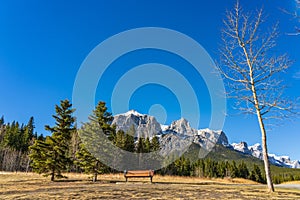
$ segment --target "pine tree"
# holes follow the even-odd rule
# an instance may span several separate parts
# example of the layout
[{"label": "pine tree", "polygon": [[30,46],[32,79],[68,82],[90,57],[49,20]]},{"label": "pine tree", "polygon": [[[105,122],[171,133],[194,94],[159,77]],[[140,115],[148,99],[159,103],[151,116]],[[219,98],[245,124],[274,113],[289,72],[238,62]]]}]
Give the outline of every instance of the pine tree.
[{"label": "pine tree", "polygon": [[115,131],[115,127],[113,126],[111,126],[112,120],[113,122],[113,117],[111,113],[107,111],[106,103],[101,101],[97,103],[97,105],[94,111],[93,109],[93,113],[89,118],[89,120],[92,121],[97,122],[101,128],[103,130],[104,134],[109,135],[114,133]]},{"label": "pine tree", "polygon": [[114,140],[114,144],[118,147],[124,150],[125,150],[126,141],[125,140],[125,135],[124,131],[120,130],[118,132],[117,130],[116,136]]},{"label": "pine tree", "polygon": [[123,145],[122,138],[122,134],[120,131],[117,135],[115,131],[115,126],[110,126],[113,119],[112,115],[108,112],[106,107],[105,102],[99,102],[96,107],[92,114],[89,118],[89,122],[84,124],[83,128],[79,131],[79,135],[83,141],[83,142],[80,146],[79,152],[76,153],[77,163],[86,174],[93,174],[93,182],[97,181],[97,175],[108,171],[108,167],[103,164],[99,159],[94,156],[92,152],[97,152],[98,145],[103,145],[105,144],[100,144],[95,141],[99,137],[97,132],[91,131],[83,131],[84,127],[85,129],[92,128],[97,124],[97,127],[100,127],[105,135],[107,135],[109,139],[118,144]]},{"label": "pine tree", "polygon": [[222,162],[218,163],[218,176],[222,178],[224,178],[226,175],[226,163],[224,161],[220,161]]},{"label": "pine tree", "polygon": [[257,182],[263,183],[265,182],[262,176],[261,171],[258,165],[254,164],[253,167],[253,169],[250,174],[250,179]]},{"label": "pine tree", "polygon": [[87,174],[92,174],[92,181],[95,182],[97,181],[97,177],[99,173],[100,174],[104,173],[107,169],[107,167],[103,164],[88,151],[86,149],[83,143],[79,145],[79,151],[77,152],[76,157],[77,159],[75,163],[80,166],[81,169]]},{"label": "pine tree", "polygon": [[60,106],[56,105],[55,109],[57,114],[52,116],[56,121],[55,126],[51,127],[48,125],[45,126],[45,129],[50,131],[53,135],[46,137],[46,141],[36,140],[35,143],[30,147],[31,151],[30,157],[32,160],[32,164],[33,170],[37,172],[46,176],[51,176],[51,181],[53,181],[57,178],[63,178],[62,172],[68,169],[68,167],[71,163],[69,152],[69,145],[72,133],[75,129],[73,125],[75,121],[75,119],[72,115],[75,110],[72,108],[72,104],[68,100],[64,100],[60,102]]},{"label": "pine tree", "polygon": [[62,171],[66,169],[66,165],[69,161],[68,157],[64,154],[64,147],[57,146],[58,142],[54,137],[48,136],[47,136],[45,140],[45,141],[36,140],[34,144],[30,148],[31,150],[30,157],[32,160],[31,166],[35,172],[39,173],[40,174],[44,174],[44,176],[51,176],[51,181],[54,181],[56,177],[57,178],[61,178],[65,177],[61,174]]},{"label": "pine tree", "polygon": [[22,145],[23,143],[22,147],[22,151],[24,152],[27,152],[30,145],[32,145],[34,136],[34,127],[35,129],[34,123],[34,119],[32,116],[29,121],[25,127],[24,128],[23,138]]},{"label": "pine tree", "polygon": [[193,175],[196,176],[200,177],[204,177],[205,167],[203,159],[200,159],[196,161],[193,165]]},{"label": "pine tree", "polygon": [[233,159],[231,166],[230,164],[230,177],[233,178],[238,177],[238,169],[236,165],[236,163]]},{"label": "pine tree", "polygon": [[3,115],[0,119],[0,127],[2,127],[4,125],[5,121],[4,122],[4,117]]},{"label": "pine tree", "polygon": [[151,150],[151,143],[149,138],[148,136],[145,140],[144,147],[144,153],[149,153]]},{"label": "pine tree", "polygon": [[159,140],[157,136],[154,136],[151,141],[151,150],[152,152],[157,151],[160,149],[160,145]]},{"label": "pine tree", "polygon": [[46,138],[45,138],[43,134],[40,134],[37,138],[37,140],[44,141],[45,141]]},{"label": "pine tree", "polygon": [[127,132],[125,135],[125,143],[124,150],[128,151],[129,152],[134,152],[135,148],[134,140],[134,136],[133,136]]},{"label": "pine tree", "polygon": [[144,153],[145,149],[145,139],[141,137],[140,138],[139,136],[138,141],[136,148],[136,152],[139,153]]},{"label": "pine tree", "polygon": [[239,173],[238,172],[239,176],[239,177],[247,179],[249,176],[249,172],[247,167],[245,163],[243,161],[238,165],[238,169]]}]

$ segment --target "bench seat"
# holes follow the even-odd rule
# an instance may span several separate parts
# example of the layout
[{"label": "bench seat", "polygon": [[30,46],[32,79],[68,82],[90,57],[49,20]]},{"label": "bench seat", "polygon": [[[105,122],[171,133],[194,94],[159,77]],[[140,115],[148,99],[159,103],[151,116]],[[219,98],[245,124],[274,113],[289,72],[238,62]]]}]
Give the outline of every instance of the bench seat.
[{"label": "bench seat", "polygon": [[152,170],[125,170],[124,172],[124,176],[126,179],[126,183],[128,180],[128,178],[137,178],[142,177],[140,178],[150,177],[150,180],[152,184],[152,179],[154,175],[154,171]]}]

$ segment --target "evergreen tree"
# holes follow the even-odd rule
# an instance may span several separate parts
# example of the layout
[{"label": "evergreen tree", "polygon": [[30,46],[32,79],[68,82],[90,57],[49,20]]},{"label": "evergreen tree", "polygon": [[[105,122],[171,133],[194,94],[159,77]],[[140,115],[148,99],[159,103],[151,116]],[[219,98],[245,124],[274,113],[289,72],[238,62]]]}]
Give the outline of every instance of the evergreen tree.
[{"label": "evergreen tree", "polygon": [[213,167],[212,160],[209,158],[205,160],[205,176],[207,177],[211,177],[209,178],[213,177]]},{"label": "evergreen tree", "polygon": [[89,120],[92,121],[97,122],[101,128],[103,130],[104,134],[109,135],[114,133],[115,131],[115,126],[111,126],[112,120],[113,122],[113,117],[111,113],[107,111],[106,103],[101,101],[97,103],[97,105],[94,111],[93,109],[93,113],[89,118]]},{"label": "evergreen tree", "polygon": [[65,151],[65,147],[58,146],[59,141],[53,137],[49,136],[47,136],[45,140],[45,141],[36,140],[34,144],[30,148],[31,150],[30,157],[32,160],[31,166],[35,172],[36,172],[40,174],[44,174],[44,176],[51,176],[51,181],[54,181],[56,177],[57,178],[63,178],[62,171],[66,169],[67,162],[68,164],[70,159],[66,156]]},{"label": "evergreen tree", "polygon": [[152,149],[151,144],[149,137],[148,136],[145,140],[144,147],[144,153],[149,153],[151,150]]},{"label": "evergreen tree", "polygon": [[23,138],[22,145],[22,149],[20,149],[24,152],[27,152],[29,147],[29,146],[33,144],[34,132],[34,127],[35,129],[34,123],[34,119],[35,118],[31,117],[27,125],[25,126],[23,135],[22,140]]},{"label": "evergreen tree", "polygon": [[138,141],[136,148],[136,152],[139,153],[144,153],[145,149],[145,139],[141,137],[140,138],[139,136]]},{"label": "evergreen tree", "polygon": [[92,179],[94,183],[95,181],[96,183],[98,174],[101,174],[105,172],[106,169],[107,171],[107,167],[103,164],[88,151],[86,149],[83,143],[79,145],[79,151],[76,153],[76,157],[77,159],[75,163],[79,165],[82,170],[87,174],[92,174]]},{"label": "evergreen tree", "polygon": [[226,163],[223,161],[221,161],[221,162],[217,164],[218,168],[218,177],[224,178],[226,175]]},{"label": "evergreen tree", "polygon": [[45,141],[46,138],[45,138],[43,134],[40,134],[37,138],[37,140],[44,141]]},{"label": "evergreen tree", "polygon": [[26,126],[28,134],[29,141],[30,140],[30,138],[31,140],[34,135],[34,127],[35,129],[34,123],[34,119],[35,118],[31,117]]},{"label": "evergreen tree", "polygon": [[125,150],[126,141],[125,140],[125,135],[124,131],[120,130],[119,131],[118,130],[114,139],[114,144],[118,147],[124,150]]},{"label": "evergreen tree", "polygon": [[129,152],[134,152],[135,148],[134,140],[134,136],[130,134],[127,132],[125,135],[125,143],[124,150],[128,151]]},{"label": "evergreen tree", "polygon": [[194,176],[203,177],[204,177],[205,170],[205,166],[204,161],[203,159],[200,159],[196,161],[193,166],[193,172]]},{"label": "evergreen tree", "polygon": [[233,160],[231,165],[229,167],[230,173],[230,177],[233,178],[240,176],[239,175],[238,169],[236,165],[236,162]]},{"label": "evergreen tree", "polygon": [[245,163],[243,161],[238,165],[238,169],[239,173],[238,172],[239,176],[239,177],[247,179],[249,176],[249,172],[247,167]]},{"label": "evergreen tree", "polygon": [[4,125],[5,121],[4,122],[4,117],[3,115],[0,119],[0,127],[2,127]]},{"label": "evergreen tree", "polygon": [[190,174],[191,168],[190,164],[190,160],[189,159],[184,157],[185,156],[181,156],[179,159],[175,160],[174,164],[175,170],[175,174],[181,176],[189,176]]},{"label": "evergreen tree", "polygon": [[75,110],[71,108],[72,104],[67,100],[60,101],[60,106],[56,105],[55,109],[57,114],[52,116],[56,121],[55,126],[51,127],[46,124],[45,129],[51,131],[52,135],[47,137],[45,141],[36,140],[34,144],[30,147],[31,151],[30,157],[32,161],[31,165],[36,172],[42,174],[46,176],[51,176],[51,181],[54,181],[55,178],[60,178],[64,177],[61,173],[69,168],[68,167],[71,163],[69,152],[69,145],[72,133],[75,129],[73,125],[75,121],[75,119],[72,115]]},{"label": "evergreen tree", "polygon": [[151,150],[152,152],[157,151],[160,149],[160,145],[159,140],[157,136],[154,136],[151,141]]},{"label": "evergreen tree", "polygon": [[262,176],[261,171],[258,165],[254,164],[253,167],[253,169],[250,174],[250,179],[257,182],[263,183],[265,182]]},{"label": "evergreen tree", "polygon": [[[108,167],[107,167],[97,158],[88,151],[94,150],[96,153],[97,149],[97,145],[105,145],[96,143],[92,140],[97,140],[99,136],[93,131],[88,132],[80,130],[79,135],[82,139],[86,140],[80,146],[79,152],[76,154],[77,162],[86,174],[93,174],[93,181],[97,181],[97,175],[108,171]],[[115,130],[115,126],[110,126],[113,119],[112,115],[108,112],[106,107],[105,102],[99,102],[96,107],[89,119],[91,121],[85,124],[89,125],[84,128],[92,128],[95,123],[103,130],[103,133],[107,135],[109,139],[111,139],[116,145],[116,143],[121,146],[124,146],[124,141],[123,137],[124,133],[119,131],[116,135]],[[89,133],[91,135],[85,135]],[[86,145],[89,145],[88,149]]]}]

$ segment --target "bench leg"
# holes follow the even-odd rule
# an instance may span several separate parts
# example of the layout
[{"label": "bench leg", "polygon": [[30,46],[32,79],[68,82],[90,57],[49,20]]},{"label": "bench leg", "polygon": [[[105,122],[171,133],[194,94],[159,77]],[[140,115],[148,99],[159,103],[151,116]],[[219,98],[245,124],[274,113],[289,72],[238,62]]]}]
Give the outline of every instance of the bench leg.
[{"label": "bench leg", "polygon": [[129,178],[125,177],[126,179],[126,183],[128,180],[127,179]]},{"label": "bench leg", "polygon": [[151,175],[150,180],[152,184],[152,179],[153,177]]}]

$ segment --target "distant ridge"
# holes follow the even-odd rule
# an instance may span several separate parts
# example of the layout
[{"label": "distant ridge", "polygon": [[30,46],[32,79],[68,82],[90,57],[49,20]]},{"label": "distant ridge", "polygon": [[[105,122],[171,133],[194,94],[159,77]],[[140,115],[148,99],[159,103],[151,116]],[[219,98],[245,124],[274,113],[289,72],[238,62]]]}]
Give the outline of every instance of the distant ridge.
[{"label": "distant ridge", "polygon": [[[258,143],[250,146],[245,142],[235,143],[229,144],[226,134],[221,130],[199,129],[199,130],[192,128],[187,120],[183,118],[172,122],[170,125],[163,125],[158,123],[155,117],[146,114],[142,114],[134,110],[131,110],[127,112],[115,115],[112,124],[116,124],[117,130],[122,130],[126,132],[133,125],[136,131],[135,137],[147,137],[151,138],[157,135],[160,139],[161,147],[161,154],[166,155],[170,153],[176,153],[187,147],[192,143],[198,145],[207,149],[211,149],[216,144],[221,145],[231,150],[233,150],[246,155],[249,155],[262,160],[262,146]],[[269,159],[272,164],[283,167],[294,168],[300,168],[300,161],[296,160],[292,161],[289,156],[278,156],[274,154],[269,154]]]}]

